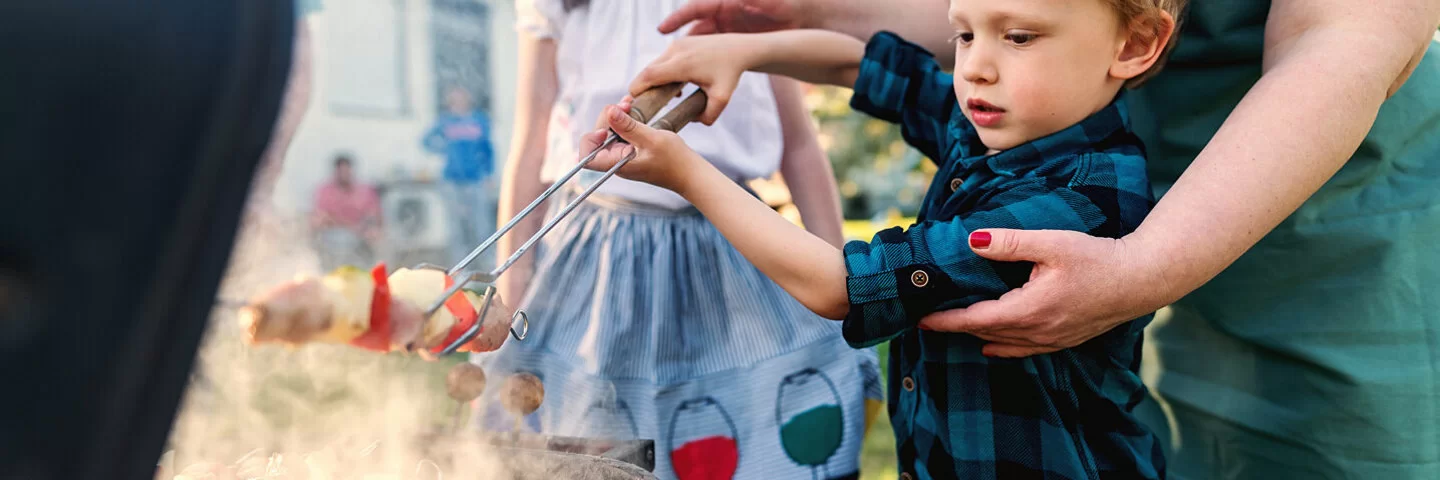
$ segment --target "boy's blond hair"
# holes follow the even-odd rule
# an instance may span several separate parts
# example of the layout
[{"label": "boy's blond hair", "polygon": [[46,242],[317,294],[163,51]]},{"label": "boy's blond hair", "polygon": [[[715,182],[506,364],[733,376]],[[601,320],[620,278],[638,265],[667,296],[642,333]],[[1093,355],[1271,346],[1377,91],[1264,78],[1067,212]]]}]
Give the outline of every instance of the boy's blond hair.
[{"label": "boy's blond hair", "polygon": [[1175,25],[1160,56],[1151,67],[1137,76],[1126,81],[1123,87],[1132,89],[1137,88],[1160,71],[1176,45],[1181,24],[1182,14],[1188,0],[1105,0],[1115,11],[1119,17],[1122,27],[1134,28],[1139,33],[1158,35],[1157,31],[1162,12],[1167,13],[1174,19]]}]

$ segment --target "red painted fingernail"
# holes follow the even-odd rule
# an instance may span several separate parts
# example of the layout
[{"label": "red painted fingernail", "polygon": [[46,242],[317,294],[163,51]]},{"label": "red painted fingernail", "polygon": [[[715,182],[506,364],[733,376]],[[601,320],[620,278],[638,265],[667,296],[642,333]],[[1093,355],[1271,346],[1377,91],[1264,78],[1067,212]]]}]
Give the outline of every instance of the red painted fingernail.
[{"label": "red painted fingernail", "polygon": [[973,248],[978,248],[983,249],[988,247],[991,242],[991,234],[988,232],[973,232],[969,238],[970,243]]}]

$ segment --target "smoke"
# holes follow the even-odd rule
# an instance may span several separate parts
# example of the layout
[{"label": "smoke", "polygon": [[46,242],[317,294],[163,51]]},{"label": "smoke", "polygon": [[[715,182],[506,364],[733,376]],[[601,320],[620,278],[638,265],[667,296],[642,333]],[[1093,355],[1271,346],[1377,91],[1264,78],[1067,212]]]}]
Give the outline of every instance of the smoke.
[{"label": "smoke", "polygon": [[[445,375],[456,360],[426,362],[415,356],[382,355],[339,345],[308,345],[301,348],[244,345],[232,309],[219,307],[211,315],[192,378],[175,421],[160,474],[167,480],[189,468],[195,474],[206,464],[220,464],[243,479],[284,470],[287,478],[441,478],[434,470],[443,470],[443,478],[505,478],[493,451],[472,438],[452,437],[432,442],[425,440],[455,427],[458,415],[469,418],[469,408],[445,396]],[[301,274],[320,275],[318,259],[300,219],[281,217],[273,212],[253,215],[243,227],[219,296],[226,299],[244,299],[259,290]],[[228,473],[207,478],[229,478]]]}]

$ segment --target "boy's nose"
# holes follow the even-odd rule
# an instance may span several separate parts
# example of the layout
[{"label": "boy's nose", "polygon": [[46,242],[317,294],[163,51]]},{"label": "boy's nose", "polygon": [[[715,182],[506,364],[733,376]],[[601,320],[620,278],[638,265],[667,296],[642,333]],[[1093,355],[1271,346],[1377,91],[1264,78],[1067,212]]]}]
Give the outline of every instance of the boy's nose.
[{"label": "boy's nose", "polygon": [[998,73],[987,47],[976,40],[957,61],[957,70],[961,78],[967,82],[981,84],[994,83],[998,78]]}]

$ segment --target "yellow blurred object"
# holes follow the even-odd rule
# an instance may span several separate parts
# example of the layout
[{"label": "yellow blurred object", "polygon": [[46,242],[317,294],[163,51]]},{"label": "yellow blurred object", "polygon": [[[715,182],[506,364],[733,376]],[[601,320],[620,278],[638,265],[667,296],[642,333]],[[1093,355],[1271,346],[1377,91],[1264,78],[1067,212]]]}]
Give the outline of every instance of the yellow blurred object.
[{"label": "yellow blurred object", "polygon": [[768,178],[761,178],[750,180],[747,184],[761,200],[773,209],[789,222],[803,228],[804,226],[798,207],[794,204],[790,191],[781,174],[777,173]]},{"label": "yellow blurred object", "polygon": [[885,410],[885,404],[883,401],[871,399],[867,399],[865,403],[866,410],[864,431],[867,436],[874,422]]},{"label": "yellow blurred object", "polygon": [[901,216],[895,211],[890,211],[889,218],[885,223],[879,223],[868,220],[848,220],[843,223],[842,230],[845,237],[849,240],[871,241],[875,233],[885,229],[897,226],[907,226],[914,223],[915,218]]}]

